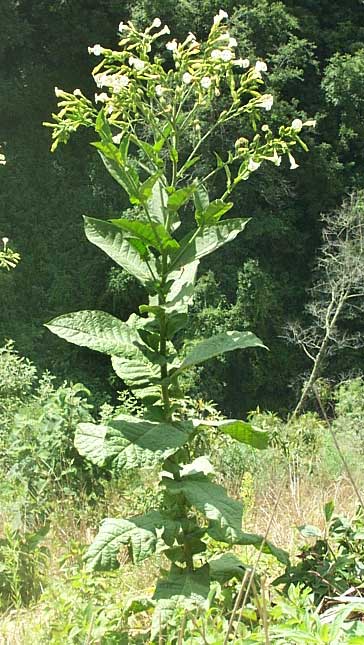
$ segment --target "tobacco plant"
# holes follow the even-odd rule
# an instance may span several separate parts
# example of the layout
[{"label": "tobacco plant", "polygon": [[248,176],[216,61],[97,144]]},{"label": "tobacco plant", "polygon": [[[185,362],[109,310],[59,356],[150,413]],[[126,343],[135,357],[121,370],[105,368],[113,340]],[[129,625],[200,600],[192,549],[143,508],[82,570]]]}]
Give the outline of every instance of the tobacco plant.
[{"label": "tobacco plant", "polygon": [[[79,453],[98,465],[113,461],[118,468],[139,469],[160,467],[161,506],[143,515],[124,519],[105,519],[85,558],[89,567],[96,570],[117,568],[120,548],[126,546],[135,564],[154,554],[163,552],[170,562],[170,570],[157,581],[155,593],[154,635],[168,621],[176,606],[188,608],[206,603],[213,579],[222,583],[239,576],[244,567],[238,558],[229,553],[210,560],[205,555],[207,537],[229,544],[252,544],[285,561],[287,555],[258,536],[242,532],[242,505],[212,480],[212,467],[206,456],[191,461],[192,443],[207,424],[234,439],[262,450],[267,446],[268,434],[241,420],[186,420],[178,378],[188,369],[232,350],[265,347],[252,332],[226,331],[199,342],[181,358],[172,340],[188,325],[188,307],[193,297],[195,280],[200,260],[234,239],[248,225],[248,217],[224,217],[234,207],[229,197],[237,185],[256,171],[264,160],[279,166],[283,156],[288,156],[292,170],[298,166],[290,151],[297,143],[307,149],[300,137],[301,127],[315,124],[298,119],[274,133],[267,124],[260,125],[264,112],[272,107],[273,97],[260,91],[267,65],[259,60],[253,65],[236,55],[237,40],[228,33],[225,12],[220,10],[214,19],[207,40],[201,43],[190,33],[182,43],[173,38],[163,45],[168,30],[157,17],[142,33],[131,23],[119,25],[119,48],[115,50],[95,45],[88,50],[101,60],[92,72],[99,91],[93,103],[77,88],[72,94],[56,88],[59,110],[47,126],[52,128],[53,150],[81,126],[93,129],[99,138],[93,143],[109,173],[128,195],[132,208],[127,215],[106,221],[85,217],[85,236],[143,285],[150,299],[125,321],[101,311],[81,311],[59,316],[46,326],[63,339],[110,355],[113,369],[143,405],[143,417],[121,414],[104,424],[80,423],[74,440]],[[232,151],[222,155],[214,152],[214,162],[209,165],[206,146],[212,134],[234,126],[238,130],[244,122],[253,133],[250,139],[239,136]],[[195,224],[187,231],[186,211],[194,212]],[[224,187],[217,195],[217,177]]]}]

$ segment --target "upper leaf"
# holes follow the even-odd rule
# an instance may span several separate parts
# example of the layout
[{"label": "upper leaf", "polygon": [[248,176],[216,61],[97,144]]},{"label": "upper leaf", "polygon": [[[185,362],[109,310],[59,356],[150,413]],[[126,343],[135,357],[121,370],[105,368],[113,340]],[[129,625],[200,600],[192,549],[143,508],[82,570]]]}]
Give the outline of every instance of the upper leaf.
[{"label": "upper leaf", "polygon": [[180,248],[177,240],[173,239],[162,224],[144,222],[121,218],[117,219],[112,219],[111,223],[124,231],[125,236],[131,236],[136,237],[143,241],[147,245],[151,245],[159,251],[172,248],[176,249]]},{"label": "upper leaf", "polygon": [[245,227],[249,219],[234,218],[229,220],[219,222],[208,227],[201,227],[189,234],[180,241],[180,250],[175,252],[172,257],[169,268],[170,272],[207,255],[234,239]]},{"label": "upper leaf", "polygon": [[241,443],[247,444],[254,448],[261,449],[267,448],[269,441],[269,433],[265,431],[260,430],[249,423],[239,420],[229,419],[231,420],[195,420],[194,423],[196,427],[201,426],[215,427],[225,434],[227,434]]},{"label": "upper leaf", "polygon": [[109,421],[107,425],[98,425],[90,423],[80,423],[75,434],[75,446],[81,455],[98,465],[103,465],[106,459],[111,457],[119,468],[129,469],[147,467],[152,467],[163,462],[166,458],[174,453],[187,442],[192,426],[180,423],[164,423],[154,422],[127,415],[120,415],[115,419]]},{"label": "upper leaf", "polygon": [[86,310],[62,315],[52,320],[45,326],[58,336],[74,344],[111,355],[124,355],[126,347],[133,349],[136,342],[141,341],[136,332],[124,322],[108,313],[101,311]]},{"label": "upper leaf", "polygon": [[251,347],[265,347],[260,339],[256,337],[253,333],[249,332],[227,331],[203,340],[196,344],[187,355],[176,371],[173,376],[177,375],[184,370],[204,362],[221,354],[239,349],[243,349]]},{"label": "upper leaf", "polygon": [[230,210],[233,206],[233,202],[225,203],[222,199],[217,199],[210,203],[205,210],[201,211],[196,210],[195,217],[196,221],[199,226],[210,226],[218,222],[224,214]]},{"label": "upper leaf", "polygon": [[141,258],[140,254],[135,247],[123,233],[123,231],[112,223],[92,218],[85,217],[85,233],[89,241],[100,248],[120,266],[121,266],[129,273],[137,278],[142,284],[146,284],[152,281],[157,272],[155,261],[153,257],[149,257],[148,263]]}]

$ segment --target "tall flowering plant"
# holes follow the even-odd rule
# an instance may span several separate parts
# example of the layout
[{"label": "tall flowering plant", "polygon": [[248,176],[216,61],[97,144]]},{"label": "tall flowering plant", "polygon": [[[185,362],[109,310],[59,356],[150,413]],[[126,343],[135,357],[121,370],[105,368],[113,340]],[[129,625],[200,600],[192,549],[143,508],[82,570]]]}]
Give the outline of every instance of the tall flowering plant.
[{"label": "tall flowering plant", "polygon": [[[206,554],[207,537],[230,544],[252,544],[285,561],[287,555],[258,536],[242,532],[242,503],[228,497],[224,489],[213,481],[213,469],[207,457],[191,458],[191,442],[207,426],[258,449],[267,447],[267,434],[240,420],[205,421],[185,418],[178,378],[188,369],[227,351],[263,347],[263,343],[251,332],[228,331],[199,342],[182,358],[172,341],[188,324],[188,307],[193,297],[195,280],[200,260],[235,238],[249,223],[246,217],[225,217],[232,209],[231,192],[264,162],[279,165],[286,156],[293,170],[297,165],[291,152],[298,143],[306,150],[300,134],[303,127],[314,124],[297,119],[274,132],[266,125],[260,126],[265,111],[272,108],[274,97],[261,91],[267,66],[260,59],[253,64],[237,55],[237,42],[228,30],[225,11],[218,11],[205,42],[199,42],[191,32],[182,43],[170,37],[169,30],[158,18],[142,32],[131,23],[119,25],[119,47],[115,50],[96,44],[88,50],[100,60],[92,72],[97,89],[93,102],[78,89],[71,93],[56,88],[59,111],[47,125],[52,129],[53,151],[81,126],[93,129],[99,138],[93,143],[108,171],[127,195],[133,208],[132,215],[104,221],[85,216],[85,236],[113,260],[140,281],[149,294],[149,300],[125,322],[103,311],[80,311],[57,317],[46,326],[67,341],[111,355],[112,368],[143,404],[143,417],[121,414],[102,425],[80,423],[74,443],[81,454],[100,466],[113,460],[119,468],[132,469],[160,467],[161,505],[146,514],[125,519],[106,519],[85,557],[90,569],[111,569],[118,566],[118,552],[124,544],[136,564],[153,554],[163,552],[170,561],[170,570],[156,583],[153,634],[168,621],[176,606],[206,605],[212,581],[225,582],[240,575],[243,566],[237,557],[225,553],[210,560]],[[214,165],[201,172],[203,147],[214,132],[231,123],[238,129],[244,115],[250,120],[255,134],[250,139],[239,135],[232,150],[222,156],[215,152]],[[195,225],[189,232],[180,235],[181,220],[187,208],[194,213]],[[220,195],[211,195],[212,178],[222,173],[225,187]]]}]

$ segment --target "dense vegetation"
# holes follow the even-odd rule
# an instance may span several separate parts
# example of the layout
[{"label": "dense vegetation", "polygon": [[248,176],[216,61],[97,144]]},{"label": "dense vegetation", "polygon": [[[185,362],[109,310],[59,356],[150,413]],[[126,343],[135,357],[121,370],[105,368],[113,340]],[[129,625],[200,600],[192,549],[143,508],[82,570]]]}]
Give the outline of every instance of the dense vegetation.
[{"label": "dense vegetation", "polygon": [[252,0],[216,2],[113,2],[8,0],[2,11],[0,165],[0,471],[0,638],[6,643],[135,644],[324,643],[353,645],[364,642],[363,617],[364,526],[362,453],[363,449],[364,170],[362,161],[364,53],[363,3]]},{"label": "dense vegetation", "polygon": [[[249,182],[238,185],[233,213],[254,218],[243,242],[238,239],[215,259],[202,262],[189,334],[194,338],[232,327],[239,330],[252,329],[269,347],[271,353],[248,358],[248,365],[231,356],[196,371],[190,381],[191,393],[216,400],[225,413],[236,416],[259,405],[274,410],[284,410],[297,399],[298,375],[310,367],[301,353],[282,339],[285,323],[303,316],[307,288],[311,286],[311,270],[320,240],[320,214],[338,207],[347,193],[363,186],[362,148],[363,10],[360,2],[341,3],[275,2],[252,0],[242,3],[222,2],[231,17],[231,30],[244,56],[268,61],[267,89],[275,97],[275,109],[266,113],[267,124],[276,125],[295,116],[317,118],[317,128],[308,136],[309,154],[302,152],[297,160],[301,167],[294,172],[282,168],[262,167]],[[92,63],[86,49],[90,43],[116,43],[115,25],[131,17],[142,25],[159,15],[179,37],[193,30],[197,37],[204,36],[211,16],[218,7],[216,2],[191,3],[141,2],[125,3],[103,2],[94,7],[87,2],[5,2],[2,23],[3,28],[1,77],[2,97],[0,136],[8,162],[1,172],[0,235],[6,235],[24,258],[17,271],[1,276],[0,332],[3,337],[15,339],[18,349],[43,369],[51,368],[59,377],[80,380],[99,392],[101,400],[115,392],[106,360],[57,342],[42,325],[57,314],[77,308],[101,308],[127,319],[140,302],[141,293],[135,282],[87,244],[82,231],[81,214],[104,218],[118,215],[128,206],[87,146],[88,134],[81,134],[55,156],[50,156],[48,132],[41,125],[55,107],[53,88],[57,85],[69,90],[79,86],[91,92],[89,73]],[[332,379],[360,365],[363,353],[347,350],[329,367],[327,372]],[[236,128],[224,132],[224,140],[212,138],[210,150],[229,148],[237,135]],[[350,323],[361,329],[361,320]]]}]

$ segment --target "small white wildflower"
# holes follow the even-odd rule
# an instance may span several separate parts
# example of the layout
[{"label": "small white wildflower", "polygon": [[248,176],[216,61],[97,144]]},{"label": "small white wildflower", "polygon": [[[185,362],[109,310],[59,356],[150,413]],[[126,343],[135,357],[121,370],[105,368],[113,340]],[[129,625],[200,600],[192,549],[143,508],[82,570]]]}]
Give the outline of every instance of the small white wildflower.
[{"label": "small white wildflower", "polygon": [[201,80],[200,82],[201,86],[205,89],[209,89],[211,85],[212,82],[210,77],[206,76],[204,76]]},{"label": "small white wildflower", "polygon": [[237,47],[237,42],[235,38],[234,37],[230,37],[229,40],[228,45],[230,48],[235,47]]},{"label": "small white wildflower", "polygon": [[183,83],[188,84],[190,84],[192,81],[192,76],[189,72],[185,72],[182,77],[182,79]]},{"label": "small white wildflower", "polygon": [[252,172],[256,171],[260,166],[261,164],[261,162],[256,162],[252,159],[249,159],[248,168],[249,171]]},{"label": "small white wildflower", "polygon": [[119,133],[113,136],[112,139],[114,143],[118,145],[121,141],[123,137],[123,132],[119,132]]},{"label": "small white wildflower", "polygon": [[177,49],[178,45],[176,39],[172,39],[174,40],[168,42],[166,45],[166,49],[170,51],[175,51]]},{"label": "small white wildflower", "polygon": [[197,44],[197,40],[195,35],[191,32],[189,32],[187,37],[185,41],[185,44],[190,44],[188,43]]},{"label": "small white wildflower", "polygon": [[55,95],[57,98],[61,97],[63,93],[62,90],[61,90],[57,87],[55,87],[54,90],[55,91]]},{"label": "small white wildflower", "polygon": [[106,110],[106,112],[109,116],[110,115],[113,113],[114,109],[115,108],[111,105],[109,105]]},{"label": "small white wildflower", "polygon": [[268,125],[267,124],[263,124],[261,128],[263,132],[268,132],[270,129]]},{"label": "small white wildflower", "polygon": [[128,28],[127,25],[124,24],[123,21],[121,21],[118,26],[118,32],[122,33],[122,32]]},{"label": "small white wildflower", "polygon": [[161,25],[161,19],[159,17],[155,17],[153,21],[151,27],[152,28],[159,28]]},{"label": "small white wildflower", "polygon": [[164,87],[163,89],[162,85],[159,84],[155,86],[156,95],[159,97],[161,97],[164,92]]},{"label": "small white wildflower", "polygon": [[267,70],[267,66],[265,62],[264,61],[260,61],[258,60],[255,64],[255,70],[259,73],[268,71]]},{"label": "small white wildflower", "polygon": [[217,15],[214,16],[213,20],[213,24],[216,25],[220,24],[221,21],[228,18],[228,15],[224,10],[220,9]]},{"label": "small white wildflower", "polygon": [[77,90],[76,88],[73,92],[74,96],[82,96],[82,94],[81,90],[77,88]]},{"label": "small white wildflower", "polygon": [[102,103],[106,102],[109,98],[109,97],[106,93],[102,93],[98,94],[96,92],[95,97],[95,103],[101,102]]},{"label": "small white wildflower", "polygon": [[257,105],[268,111],[272,109],[273,103],[273,96],[269,94],[265,94],[267,95],[262,95],[261,99],[257,102]]},{"label": "small white wildflower", "polygon": [[2,240],[4,247],[5,250],[6,248],[6,247],[9,241],[9,238],[7,237],[3,237]]},{"label": "small white wildflower", "polygon": [[221,58],[221,51],[219,49],[215,49],[211,51],[211,58],[215,60],[217,60]]},{"label": "small white wildflower", "polygon": [[224,49],[221,53],[221,59],[225,62],[229,62],[233,57],[233,53],[228,49]]},{"label": "small white wildflower", "polygon": [[145,66],[145,62],[138,58],[134,57],[130,57],[129,60],[129,65],[135,68],[136,71],[141,71],[143,70]]},{"label": "small white wildflower", "polygon": [[4,154],[0,153],[0,165],[6,165],[6,159]]},{"label": "small white wildflower", "polygon": [[293,156],[289,152],[288,155],[290,163],[290,169],[293,170],[299,167],[299,164],[297,164]]},{"label": "small white wildflower", "polygon": [[88,48],[88,52],[89,54],[93,54],[96,56],[100,56],[102,53],[103,49],[100,44],[97,44],[93,46]]},{"label": "small white wildflower", "polygon": [[291,128],[296,131],[299,132],[301,131],[303,124],[301,119],[297,118],[292,121]]}]

